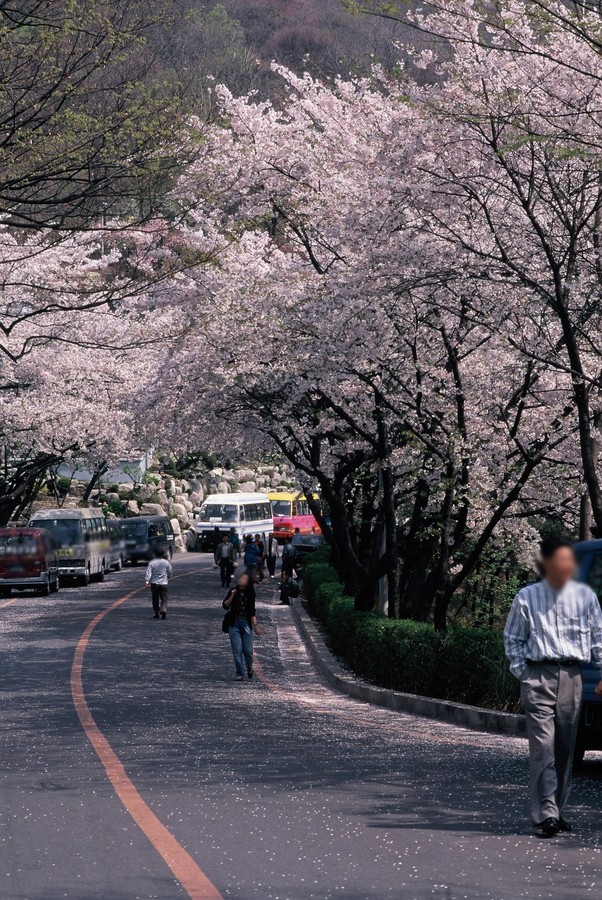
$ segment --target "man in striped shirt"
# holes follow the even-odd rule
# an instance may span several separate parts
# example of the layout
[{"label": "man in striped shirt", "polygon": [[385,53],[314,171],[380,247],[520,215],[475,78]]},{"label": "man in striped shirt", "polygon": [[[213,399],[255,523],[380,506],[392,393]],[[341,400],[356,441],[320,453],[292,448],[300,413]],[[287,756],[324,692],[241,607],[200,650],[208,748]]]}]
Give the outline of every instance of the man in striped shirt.
[{"label": "man in striped shirt", "polygon": [[[572,761],[578,726],[582,687],[580,664],[593,661],[602,672],[602,611],[597,597],[589,587],[574,580],[577,565],[573,547],[569,541],[556,538],[542,541],[541,550],[542,581],[523,588],[514,599],[504,633],[506,654],[510,663],[510,671],[520,680],[522,704],[526,715],[530,754],[531,813],[534,821],[547,838],[572,829],[563,815],[570,794]],[[595,690],[602,695],[602,679]]]}]

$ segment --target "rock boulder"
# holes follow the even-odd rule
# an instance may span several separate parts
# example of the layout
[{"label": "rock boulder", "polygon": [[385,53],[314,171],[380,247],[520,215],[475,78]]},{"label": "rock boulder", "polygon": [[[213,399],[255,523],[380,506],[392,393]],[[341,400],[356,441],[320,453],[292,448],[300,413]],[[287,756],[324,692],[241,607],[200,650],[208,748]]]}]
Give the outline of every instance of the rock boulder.
[{"label": "rock boulder", "polygon": [[133,500],[128,500],[126,506],[126,517],[132,517],[140,515],[140,509],[137,501]]},{"label": "rock boulder", "polygon": [[240,491],[244,493],[255,493],[257,489],[255,481],[246,481],[240,484]]},{"label": "rock boulder", "polygon": [[141,505],[140,511],[140,515],[159,516],[165,515],[165,511],[159,503],[146,502]]}]

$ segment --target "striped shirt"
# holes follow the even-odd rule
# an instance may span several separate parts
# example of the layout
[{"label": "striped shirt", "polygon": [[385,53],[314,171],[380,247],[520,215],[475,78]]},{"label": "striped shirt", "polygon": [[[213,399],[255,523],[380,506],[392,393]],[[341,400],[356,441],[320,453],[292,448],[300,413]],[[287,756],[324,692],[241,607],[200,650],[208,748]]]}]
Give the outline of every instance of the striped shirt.
[{"label": "striped shirt", "polygon": [[593,661],[602,672],[602,611],[597,596],[587,585],[571,580],[562,589],[555,589],[544,580],[521,589],[514,599],[504,633],[506,655],[509,661],[511,673],[519,679],[528,661],[551,660],[575,660],[586,663]]},{"label": "striped shirt", "polygon": [[148,563],[146,574],[146,582],[150,584],[167,585],[172,573],[172,568],[170,563],[166,559],[160,558],[155,558]]}]

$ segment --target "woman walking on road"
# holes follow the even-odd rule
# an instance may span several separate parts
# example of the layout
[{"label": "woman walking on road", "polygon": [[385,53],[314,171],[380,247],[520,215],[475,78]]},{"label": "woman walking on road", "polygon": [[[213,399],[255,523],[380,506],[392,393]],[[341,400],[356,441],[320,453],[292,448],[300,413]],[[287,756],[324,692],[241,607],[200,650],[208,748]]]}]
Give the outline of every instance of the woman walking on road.
[{"label": "woman walking on road", "polygon": [[261,634],[256,617],[256,598],[254,586],[248,574],[244,573],[239,578],[237,584],[228,594],[222,604],[228,615],[228,631],[236,669],[236,681],[244,681],[245,666],[249,679],[253,679],[253,632],[257,635]]}]

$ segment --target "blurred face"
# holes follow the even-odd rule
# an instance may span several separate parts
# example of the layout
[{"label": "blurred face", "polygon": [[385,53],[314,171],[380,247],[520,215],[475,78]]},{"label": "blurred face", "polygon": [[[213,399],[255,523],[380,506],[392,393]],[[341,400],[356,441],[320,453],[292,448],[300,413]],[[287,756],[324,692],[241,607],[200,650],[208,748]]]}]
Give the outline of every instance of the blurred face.
[{"label": "blurred face", "polygon": [[573,549],[569,547],[560,547],[548,558],[542,560],[542,566],[546,580],[554,587],[561,588],[576,575],[576,558]]},{"label": "blurred face", "polygon": [[245,573],[240,576],[238,580],[238,586],[241,588],[246,588],[247,585],[248,587],[249,581],[249,576]]}]

